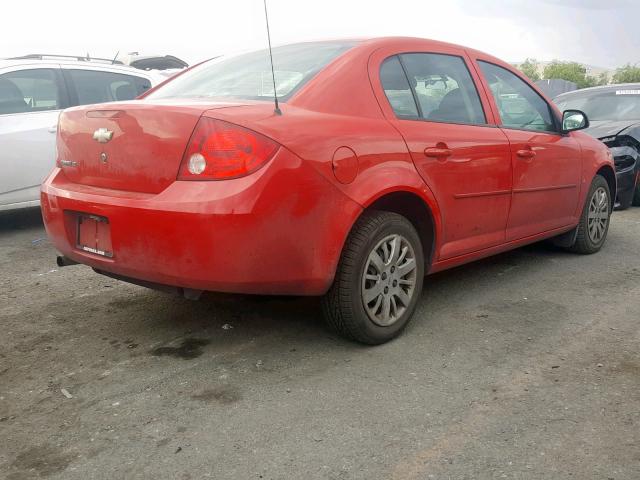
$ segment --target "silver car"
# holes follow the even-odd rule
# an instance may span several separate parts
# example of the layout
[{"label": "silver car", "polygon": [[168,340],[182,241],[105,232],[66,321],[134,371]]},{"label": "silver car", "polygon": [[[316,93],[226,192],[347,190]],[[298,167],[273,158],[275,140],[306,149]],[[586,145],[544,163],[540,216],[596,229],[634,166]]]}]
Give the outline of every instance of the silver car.
[{"label": "silver car", "polygon": [[72,106],[133,99],[166,78],[155,73],[115,64],[109,61],[88,60],[82,57],[71,57],[36,55],[30,55],[20,58],[0,61],[0,163],[3,172],[0,176],[0,210],[8,210],[39,205],[39,185],[55,165],[55,136],[60,111]]}]

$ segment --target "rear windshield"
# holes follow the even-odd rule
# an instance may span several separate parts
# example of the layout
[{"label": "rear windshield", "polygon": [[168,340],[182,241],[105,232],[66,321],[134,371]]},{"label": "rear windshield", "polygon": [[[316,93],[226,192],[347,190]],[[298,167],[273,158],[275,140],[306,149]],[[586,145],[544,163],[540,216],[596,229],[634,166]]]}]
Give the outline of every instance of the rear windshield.
[{"label": "rear windshield", "polygon": [[[232,57],[212,60],[178,77],[151,94],[147,98],[191,98],[214,97],[249,99],[265,99],[274,95],[273,82],[268,50],[263,50]],[[296,44],[273,48],[273,57],[277,97],[284,101],[329,63],[355,44],[347,42],[321,42]]]}]

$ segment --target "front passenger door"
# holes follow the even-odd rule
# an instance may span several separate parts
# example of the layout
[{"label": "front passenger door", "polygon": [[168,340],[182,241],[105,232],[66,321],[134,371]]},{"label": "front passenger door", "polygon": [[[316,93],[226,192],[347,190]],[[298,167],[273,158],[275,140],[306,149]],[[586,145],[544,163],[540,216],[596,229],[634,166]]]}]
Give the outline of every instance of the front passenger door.
[{"label": "front passenger door", "polygon": [[491,92],[501,119],[501,127],[510,141],[513,170],[513,195],[506,236],[508,242],[570,225],[575,223],[581,173],[581,152],[579,144],[570,136],[561,134],[549,105],[533,88],[512,72],[495,64],[479,60],[479,65]]}]

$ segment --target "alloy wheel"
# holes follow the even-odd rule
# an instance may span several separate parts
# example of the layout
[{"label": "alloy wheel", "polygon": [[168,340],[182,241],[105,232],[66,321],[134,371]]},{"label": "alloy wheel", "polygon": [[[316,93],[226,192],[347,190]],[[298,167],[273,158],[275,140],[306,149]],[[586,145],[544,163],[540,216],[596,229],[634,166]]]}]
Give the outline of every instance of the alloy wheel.
[{"label": "alloy wheel", "polygon": [[363,304],[368,317],[376,324],[383,327],[387,327],[395,323],[407,309],[415,293],[417,268],[415,252],[413,248],[406,238],[398,234],[393,234],[382,239],[373,249],[368,256],[363,274],[361,292]]},{"label": "alloy wheel", "polygon": [[603,238],[607,229],[610,214],[608,194],[603,187],[599,187],[595,191],[592,196],[589,204],[589,208],[587,216],[587,221],[589,238],[594,244],[598,244]]}]

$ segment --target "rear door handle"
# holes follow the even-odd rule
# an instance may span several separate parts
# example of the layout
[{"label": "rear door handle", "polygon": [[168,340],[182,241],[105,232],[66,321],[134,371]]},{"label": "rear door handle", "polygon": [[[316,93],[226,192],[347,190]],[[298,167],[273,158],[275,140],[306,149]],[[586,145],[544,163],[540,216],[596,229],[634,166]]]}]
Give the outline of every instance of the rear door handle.
[{"label": "rear door handle", "polygon": [[521,149],[516,152],[517,156],[524,159],[530,159],[535,157],[536,156],[536,152],[530,148],[524,148],[526,149]]},{"label": "rear door handle", "polygon": [[435,147],[431,147],[425,148],[424,152],[425,156],[433,158],[441,159],[445,159],[453,154],[452,150],[448,148],[446,144],[442,142],[438,142]]}]

